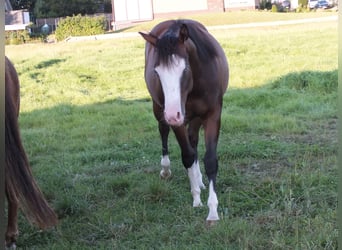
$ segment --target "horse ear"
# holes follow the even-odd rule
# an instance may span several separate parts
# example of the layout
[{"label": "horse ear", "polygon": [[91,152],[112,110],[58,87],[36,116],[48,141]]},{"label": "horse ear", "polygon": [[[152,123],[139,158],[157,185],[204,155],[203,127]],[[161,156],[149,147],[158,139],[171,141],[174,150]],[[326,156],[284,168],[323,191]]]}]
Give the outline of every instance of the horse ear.
[{"label": "horse ear", "polygon": [[183,43],[187,40],[189,36],[188,32],[188,28],[187,28],[186,24],[182,24],[180,28],[179,36],[179,40]]},{"label": "horse ear", "polygon": [[140,32],[139,33],[145,40],[151,44],[151,45],[156,46],[158,38],[157,37],[153,35]]}]

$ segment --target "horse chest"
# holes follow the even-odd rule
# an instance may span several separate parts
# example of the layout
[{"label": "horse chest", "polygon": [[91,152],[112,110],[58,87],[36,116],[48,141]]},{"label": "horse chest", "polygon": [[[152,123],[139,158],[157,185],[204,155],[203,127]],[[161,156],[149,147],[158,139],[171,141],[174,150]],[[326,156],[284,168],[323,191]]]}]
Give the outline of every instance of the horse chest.
[{"label": "horse chest", "polygon": [[204,98],[197,97],[193,97],[189,96],[189,98],[188,98],[185,106],[186,108],[186,116],[190,118],[201,116],[205,115],[209,110],[212,104]]}]

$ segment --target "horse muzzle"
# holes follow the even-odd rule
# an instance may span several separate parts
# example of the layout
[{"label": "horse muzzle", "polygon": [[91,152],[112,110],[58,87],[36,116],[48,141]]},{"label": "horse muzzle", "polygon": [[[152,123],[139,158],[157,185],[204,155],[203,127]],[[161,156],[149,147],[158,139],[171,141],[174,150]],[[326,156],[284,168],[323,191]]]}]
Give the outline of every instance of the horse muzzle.
[{"label": "horse muzzle", "polygon": [[184,121],[184,116],[181,111],[172,112],[164,111],[164,118],[167,123],[171,126],[179,126],[183,125]]}]

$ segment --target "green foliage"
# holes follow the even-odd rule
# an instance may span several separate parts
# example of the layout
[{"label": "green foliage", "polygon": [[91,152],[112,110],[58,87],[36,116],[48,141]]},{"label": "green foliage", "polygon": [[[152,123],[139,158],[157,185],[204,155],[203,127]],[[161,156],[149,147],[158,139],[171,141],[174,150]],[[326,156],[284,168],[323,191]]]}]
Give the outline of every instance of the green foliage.
[{"label": "green foliage", "polygon": [[25,9],[31,12],[32,11],[33,11],[36,0],[10,0],[11,5],[13,9],[14,10]]},{"label": "green foliage", "polygon": [[272,7],[271,12],[278,12],[278,8],[276,4],[272,4]]},{"label": "green foliage", "polygon": [[22,44],[30,41],[30,36],[28,31],[26,30],[19,30],[15,31],[6,31],[5,34],[5,43],[8,44],[16,45],[18,44]]},{"label": "green foliage", "polygon": [[308,6],[308,0],[298,0],[298,6],[303,6],[304,7]]},{"label": "green foliage", "polygon": [[62,17],[75,15],[80,14],[84,15],[87,14],[93,14],[97,12],[111,12],[111,0],[61,0],[57,1],[53,0],[36,0],[34,9],[34,13],[37,18],[56,17]]},{"label": "green foliage", "polygon": [[266,10],[264,9],[269,10],[273,7],[273,6],[270,0],[261,0],[260,3],[260,9],[262,10]]},{"label": "green foliage", "polygon": [[79,15],[65,18],[60,21],[56,30],[55,35],[57,40],[60,41],[70,36],[82,36],[102,34],[104,33],[106,26],[106,20],[104,16],[91,17],[87,16],[83,16]]},{"label": "green foliage", "polygon": [[299,13],[306,13],[311,11],[309,5],[301,5],[301,4],[296,8],[296,12]]}]

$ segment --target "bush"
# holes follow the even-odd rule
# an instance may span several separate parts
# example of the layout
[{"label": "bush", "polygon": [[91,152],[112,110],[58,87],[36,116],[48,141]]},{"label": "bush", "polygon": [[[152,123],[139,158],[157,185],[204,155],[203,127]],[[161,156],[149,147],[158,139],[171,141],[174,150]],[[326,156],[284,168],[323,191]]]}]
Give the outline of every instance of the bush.
[{"label": "bush", "polygon": [[300,4],[299,4],[297,8],[296,7],[296,11],[297,13],[310,12],[310,10],[309,5],[305,6],[307,5],[304,6]]},{"label": "bush", "polygon": [[106,18],[103,16],[94,17],[82,16],[80,14],[76,16],[67,17],[59,22],[55,34],[57,41],[61,41],[70,36],[83,36],[101,34],[105,33],[106,27]]},{"label": "bush", "polygon": [[278,8],[276,4],[273,4],[272,7],[271,12],[278,12]]},{"label": "bush", "polygon": [[8,44],[14,45],[21,44],[25,43],[30,40],[30,36],[28,31],[26,30],[19,30],[15,31],[6,31],[5,34],[5,43]]},{"label": "bush", "polygon": [[260,9],[262,10],[266,10],[264,9],[269,10],[272,8],[272,4],[270,0],[261,0],[260,3]]}]

